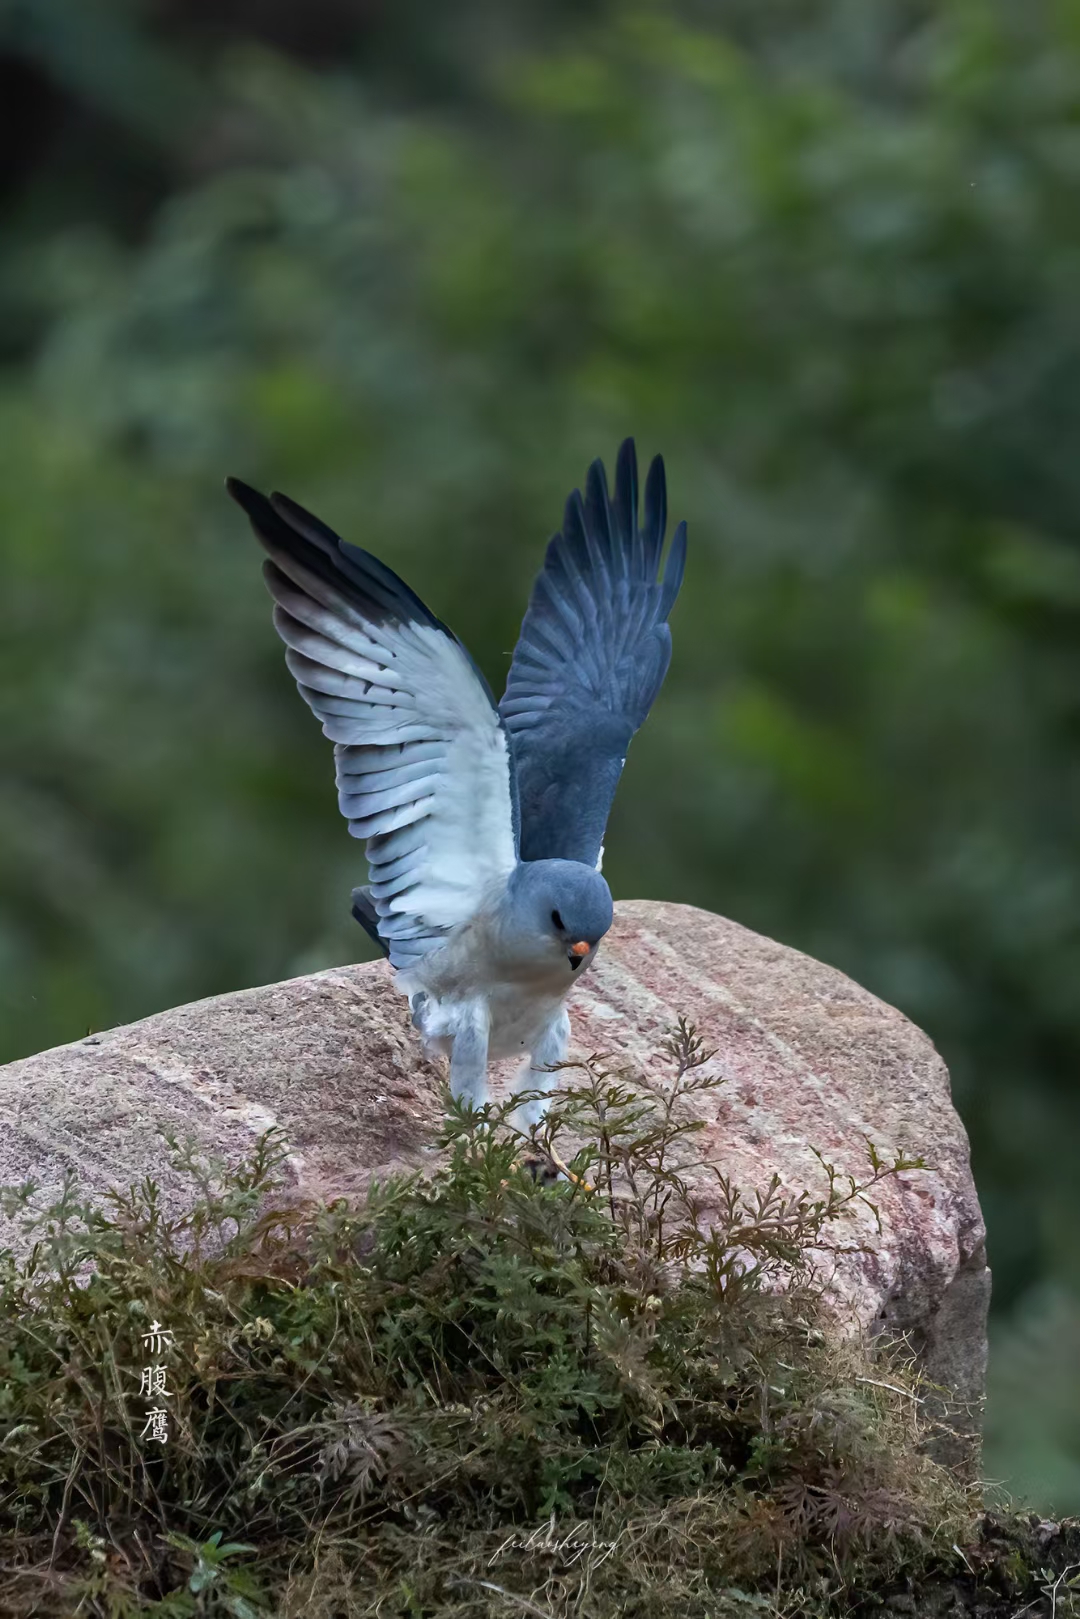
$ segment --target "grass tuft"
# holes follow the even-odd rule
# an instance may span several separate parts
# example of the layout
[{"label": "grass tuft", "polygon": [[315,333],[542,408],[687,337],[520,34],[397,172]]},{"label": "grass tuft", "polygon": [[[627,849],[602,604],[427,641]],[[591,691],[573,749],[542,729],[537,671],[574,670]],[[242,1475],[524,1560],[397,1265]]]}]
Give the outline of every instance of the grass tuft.
[{"label": "grass tuft", "polygon": [[[27,1259],[0,1254],[0,1611],[14,1618],[76,1614],[121,1619],[212,1614],[322,1619],[573,1614],[595,1619],[859,1613],[924,1578],[987,1583],[966,1554],[979,1537],[973,1493],[925,1451],[932,1432],[917,1371],[902,1355],[838,1335],[822,1296],[820,1257],[843,1246],[851,1211],[873,1204],[874,1187],[917,1161],[869,1152],[863,1179],[844,1179],[822,1159],[821,1190],[790,1193],[776,1181],[747,1194],[693,1156],[687,1097],[719,1085],[692,1027],[682,1020],[666,1046],[667,1079],[620,1073],[599,1056],[572,1066],[542,1129],[528,1145],[506,1123],[512,1103],[472,1111],[447,1097],[441,1168],[374,1184],[361,1204],[282,1205],[284,1140],[268,1130],[245,1165],[230,1170],[167,1138],[193,1196],[182,1214],[168,1214],[152,1178],[91,1206],[71,1182],[44,1208],[30,1185],[3,1194],[35,1243]],[[521,1164],[524,1146],[570,1171],[551,1183]],[[168,1413],[165,1443],[143,1432],[149,1408]],[[164,1367],[165,1389],[139,1386],[153,1367]],[[147,1345],[155,1324],[169,1341]]]}]

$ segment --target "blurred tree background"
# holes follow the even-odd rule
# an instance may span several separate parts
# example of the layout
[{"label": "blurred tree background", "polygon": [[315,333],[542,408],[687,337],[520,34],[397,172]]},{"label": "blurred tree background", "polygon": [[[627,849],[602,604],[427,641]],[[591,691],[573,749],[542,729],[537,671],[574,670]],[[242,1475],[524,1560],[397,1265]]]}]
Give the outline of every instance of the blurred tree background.
[{"label": "blurred tree background", "polygon": [[706,905],[837,965],[928,1029],[950,1065],[989,1224],[996,1291],[988,1470],[1045,1509],[1080,1510],[1080,868],[1080,4],[1075,0],[684,0],[680,3],[312,0],[0,0],[0,1061],[186,1000],[368,955],[347,907],[360,856],[337,815],[328,748],[286,674],[247,526],[222,494],[225,473],[287,491],[396,568],[464,638],[499,691],[531,581],[568,491],[627,434],[667,459],[671,516],[690,522],[689,584],[675,612],[675,662],[652,722],[635,742],[611,824],[605,868],[616,894]]}]

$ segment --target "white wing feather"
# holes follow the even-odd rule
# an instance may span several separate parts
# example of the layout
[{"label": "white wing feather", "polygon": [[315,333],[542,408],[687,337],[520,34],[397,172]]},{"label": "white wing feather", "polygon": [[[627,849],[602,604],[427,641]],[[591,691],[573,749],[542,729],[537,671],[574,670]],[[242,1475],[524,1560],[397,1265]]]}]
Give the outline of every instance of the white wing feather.
[{"label": "white wing feather", "polygon": [[276,496],[272,504],[244,485],[235,491],[272,560],[264,564],[264,577],[275,602],[274,621],[300,692],[334,743],[339,804],[354,836],[365,840],[371,880],[369,891],[394,966],[406,967],[440,944],[448,931],[473,917],[492,885],[505,882],[517,862],[511,793],[511,764],[506,735],[493,701],[462,646],[382,563],[339,540],[307,513]]}]

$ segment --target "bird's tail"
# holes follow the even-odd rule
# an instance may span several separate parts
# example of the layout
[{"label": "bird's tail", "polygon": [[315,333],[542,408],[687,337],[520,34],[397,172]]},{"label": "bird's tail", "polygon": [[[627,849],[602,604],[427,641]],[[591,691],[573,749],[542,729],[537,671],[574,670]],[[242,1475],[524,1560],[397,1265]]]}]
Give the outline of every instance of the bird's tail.
[{"label": "bird's tail", "polygon": [[368,890],[362,886],[352,889],[352,915],[368,934],[383,954],[389,957],[389,947],[378,931],[378,916]]}]

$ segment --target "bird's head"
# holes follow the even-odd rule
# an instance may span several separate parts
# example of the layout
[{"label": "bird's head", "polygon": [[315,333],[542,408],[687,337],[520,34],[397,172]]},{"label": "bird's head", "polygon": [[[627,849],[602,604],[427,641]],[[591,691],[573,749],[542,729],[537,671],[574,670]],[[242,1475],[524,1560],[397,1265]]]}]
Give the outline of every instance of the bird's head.
[{"label": "bird's head", "polygon": [[552,956],[556,950],[564,958],[571,973],[576,973],[591,961],[599,941],[610,929],[613,917],[613,902],[607,883],[599,872],[580,862],[551,859],[520,863],[510,879],[509,892],[516,916],[533,940],[545,946]]}]

